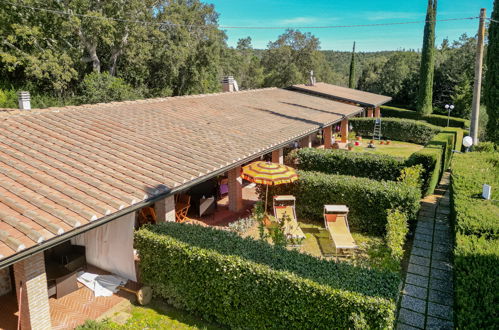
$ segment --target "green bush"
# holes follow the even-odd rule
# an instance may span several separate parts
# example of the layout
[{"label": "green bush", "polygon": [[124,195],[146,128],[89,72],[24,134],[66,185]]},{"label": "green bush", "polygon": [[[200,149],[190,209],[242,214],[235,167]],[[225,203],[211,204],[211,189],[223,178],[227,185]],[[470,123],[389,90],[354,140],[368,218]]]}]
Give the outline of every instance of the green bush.
[{"label": "green bush", "polygon": [[450,133],[454,135],[454,144],[453,148],[457,151],[461,151],[462,149],[462,143],[465,132],[464,130],[460,128],[447,127],[442,129],[442,132]]},{"label": "green bush", "polygon": [[499,150],[499,146],[494,143],[495,142],[481,142],[477,145],[473,147],[473,151],[480,152],[486,152],[490,153]]},{"label": "green bush", "polygon": [[346,263],[337,263],[247,238],[243,239],[235,233],[199,226],[174,223],[164,223],[154,226],[146,226],[135,233],[135,241],[140,257],[140,266],[143,282],[152,286],[156,295],[166,299],[175,306],[198,313],[207,319],[235,328],[253,329],[336,328],[348,329],[363,324],[370,328],[391,328],[394,321],[395,304],[400,278],[397,273],[357,267]]},{"label": "green bush", "polygon": [[310,148],[298,149],[295,154],[299,169],[310,171],[316,171],[331,174],[338,174],[369,178],[379,180],[396,180],[405,163],[403,159],[387,155],[364,153],[359,153],[342,150],[329,150]]},{"label": "green bush", "polygon": [[424,148],[434,148],[439,149],[442,151],[441,174],[446,171],[449,167],[452,156],[455,143],[455,135],[451,132],[441,132],[434,137]]},{"label": "green bush", "polygon": [[413,166],[419,164],[421,164],[424,170],[423,175],[422,191],[424,196],[429,195],[433,193],[439,181],[441,176],[442,162],[442,150],[433,148],[424,148],[412,154],[408,159],[406,163],[407,166]]},{"label": "green bush", "polygon": [[452,213],[456,239],[454,254],[456,311],[457,328],[488,329],[499,329],[499,313],[497,307],[499,299],[499,286],[496,278],[499,273],[499,225],[498,221],[499,207],[497,201],[485,200],[481,198],[482,184],[486,183],[495,187],[499,187],[499,153],[468,153],[455,155],[452,164],[451,187],[451,197]]},{"label": "green bush", "polygon": [[[381,113],[383,117],[389,117],[410,119],[417,120],[423,120],[433,125],[445,127],[447,126],[448,117],[444,115],[440,115],[432,114],[425,116],[421,117],[416,111],[393,107],[387,106],[381,106]],[[449,122],[449,126],[452,127],[464,128],[469,127],[470,123],[469,120],[464,119],[455,117],[450,117]]]},{"label": "green bush", "polygon": [[470,236],[458,234],[456,236],[456,247],[454,251],[455,291],[455,299],[457,328],[468,329],[499,329],[499,309],[497,308],[499,299],[499,284],[497,277],[499,273],[499,240],[488,240],[483,237],[479,238],[473,235]]},{"label": "green bush", "polygon": [[102,103],[116,101],[134,100],[141,97],[140,93],[138,93],[136,89],[126,83],[123,79],[112,76],[108,72],[100,73],[93,72],[85,76],[85,77],[80,84],[79,88],[80,92],[79,101],[81,103],[86,103],[90,104],[95,103]]},{"label": "green bush", "polygon": [[[457,154],[452,164],[452,189],[453,205],[456,215],[455,227],[458,232],[467,235],[472,235],[485,236],[486,238],[499,239],[499,208],[498,203],[491,200],[485,200],[481,198],[482,188],[482,184],[488,184],[493,187],[493,193],[498,194],[497,190],[494,191],[494,187],[499,187],[499,153],[474,153]],[[497,199],[497,195],[492,197]]]},{"label": "green bush", "polygon": [[395,209],[396,210],[389,210],[387,217],[386,234],[386,238],[385,238],[387,245],[390,250],[391,256],[395,259],[400,261],[402,259],[404,252],[403,248],[407,234],[409,230],[408,225],[408,219],[405,213],[404,213],[399,210]]},{"label": "green bush", "polygon": [[401,182],[407,185],[414,187],[420,191],[422,190],[422,184],[424,169],[422,165],[423,164],[417,164],[412,166],[406,167],[401,170],[400,175],[397,179],[398,182]]},{"label": "green bush", "polygon": [[[422,121],[396,118],[382,118],[381,123],[381,129],[382,137],[386,139],[408,142],[425,145],[427,143],[432,139],[434,135],[440,132],[441,128]],[[350,121],[354,131],[363,136],[368,137],[372,137],[373,133],[375,118],[351,118]]]},{"label": "green bush", "polygon": [[[325,204],[343,204],[349,206],[349,223],[352,228],[364,232],[384,237],[386,231],[387,213],[389,209],[399,208],[402,212],[406,213],[409,219],[414,219],[419,208],[420,191],[415,188],[402,183],[390,181],[379,181],[366,178],[338,175],[326,174],[318,172],[299,171],[299,179],[291,184],[269,187],[269,196],[278,195],[295,195],[297,216],[302,219],[309,219],[319,222],[323,222],[323,209]],[[262,200],[265,195],[265,190],[259,185],[258,190]]]}]

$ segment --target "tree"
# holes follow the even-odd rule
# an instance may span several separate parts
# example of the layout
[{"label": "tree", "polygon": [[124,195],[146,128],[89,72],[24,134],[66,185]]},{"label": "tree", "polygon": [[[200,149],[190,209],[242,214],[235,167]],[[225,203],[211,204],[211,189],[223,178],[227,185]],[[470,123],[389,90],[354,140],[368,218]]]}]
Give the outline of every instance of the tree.
[{"label": "tree", "polygon": [[352,54],[351,59],[349,75],[349,88],[355,88],[355,77],[354,79],[355,73],[355,42],[354,40]]},{"label": "tree", "polygon": [[268,44],[268,48],[265,52],[262,61],[265,71],[266,76],[264,84],[267,86],[286,87],[295,84],[304,83],[308,81],[310,71],[313,70],[318,81],[323,81],[327,82],[331,77],[331,72],[325,60],[324,54],[319,51],[320,47],[319,39],[309,33],[302,33],[297,30],[288,29],[285,33],[279,36],[277,40]]},{"label": "tree", "polygon": [[79,87],[79,99],[80,103],[87,103],[87,104],[103,102],[121,101],[135,99],[139,98],[141,95],[134,89],[120,78],[115,77],[107,72],[102,73],[92,72],[83,79]]},{"label": "tree", "polygon": [[488,39],[487,57],[486,60],[487,70],[485,78],[484,90],[485,94],[485,103],[488,116],[488,120],[486,128],[486,133],[489,140],[499,144],[499,61],[498,63],[499,54],[499,0],[495,0],[489,28]]},{"label": "tree", "polygon": [[424,31],[424,35],[420,71],[420,77],[417,104],[417,111],[422,115],[432,114],[433,108],[433,84],[435,60],[435,24],[437,5],[437,0],[428,0],[426,20]]}]

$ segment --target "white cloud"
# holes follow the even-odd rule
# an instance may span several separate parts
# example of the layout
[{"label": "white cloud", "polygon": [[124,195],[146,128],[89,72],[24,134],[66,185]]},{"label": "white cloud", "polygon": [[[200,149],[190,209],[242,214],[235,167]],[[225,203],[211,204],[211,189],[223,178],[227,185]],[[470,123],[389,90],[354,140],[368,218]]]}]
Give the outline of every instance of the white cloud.
[{"label": "white cloud", "polygon": [[375,11],[373,12],[364,12],[363,15],[367,20],[372,21],[382,20],[403,19],[419,19],[417,18],[425,19],[425,14],[424,14],[417,12],[402,12],[380,11]]},{"label": "white cloud", "polygon": [[293,17],[295,18],[284,19],[280,20],[279,23],[285,25],[289,24],[293,24],[312,23],[317,22],[317,19],[314,17]]}]

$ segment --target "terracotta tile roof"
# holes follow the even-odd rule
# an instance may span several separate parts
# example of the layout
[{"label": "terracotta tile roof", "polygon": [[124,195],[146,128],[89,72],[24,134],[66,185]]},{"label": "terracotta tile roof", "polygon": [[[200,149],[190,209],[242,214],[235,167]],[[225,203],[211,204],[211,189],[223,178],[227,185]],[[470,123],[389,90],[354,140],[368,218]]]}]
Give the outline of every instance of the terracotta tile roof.
[{"label": "terracotta tile roof", "polygon": [[293,89],[307,92],[322,96],[325,96],[344,101],[354,102],[362,106],[371,107],[377,107],[388,102],[393,98],[386,96],[362,91],[334,85],[318,82],[314,86],[301,84],[292,86]]},{"label": "terracotta tile roof", "polygon": [[59,235],[64,235],[74,229],[153,197],[170,189],[180,189],[194,179],[207,177],[214,172],[290,141],[362,110],[358,107],[303,93],[274,88],[242,92],[181,97],[14,112],[0,117],[0,260]]}]

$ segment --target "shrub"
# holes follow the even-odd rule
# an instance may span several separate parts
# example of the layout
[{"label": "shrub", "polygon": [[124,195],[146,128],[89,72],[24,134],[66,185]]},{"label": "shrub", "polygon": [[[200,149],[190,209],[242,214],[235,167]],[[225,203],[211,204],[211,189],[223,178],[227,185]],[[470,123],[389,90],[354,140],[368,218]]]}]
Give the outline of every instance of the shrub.
[{"label": "shrub", "polygon": [[100,73],[93,72],[85,76],[79,87],[80,91],[80,96],[79,101],[82,103],[102,103],[106,102],[130,100],[136,99],[141,96],[134,88],[126,83],[123,79],[112,76],[108,72]]},{"label": "shrub", "polygon": [[403,248],[408,231],[408,220],[406,214],[396,209],[394,210],[389,210],[387,217],[386,238],[385,238],[387,245],[390,250],[391,256],[396,260],[401,260],[403,256],[404,252]]},{"label": "shrub", "polygon": [[481,142],[477,145],[473,147],[473,151],[480,152],[487,152],[489,153],[499,150],[499,146],[494,143],[495,142]]},{"label": "shrub", "polygon": [[[366,178],[360,178],[349,176],[325,174],[319,172],[299,171],[299,179],[292,184],[269,187],[269,195],[295,195],[297,216],[303,219],[307,219],[323,222],[323,209],[325,204],[343,204],[349,207],[349,225],[358,230],[380,236],[384,236],[386,231],[387,213],[389,209],[398,208],[408,215],[409,219],[414,219],[419,208],[420,192],[415,188],[401,183],[390,181],[378,181]],[[260,197],[264,198],[265,191],[258,186]]]},{"label": "shrub", "polygon": [[459,151],[463,150],[462,149],[462,143],[465,132],[463,129],[459,128],[458,128],[447,127],[442,129],[442,132],[450,133],[454,135],[454,147],[453,145],[454,150]]},{"label": "shrub", "polygon": [[[425,122],[407,119],[393,118],[382,118],[381,125],[381,130],[382,136],[386,139],[409,142],[423,145],[430,141],[441,129],[438,127]],[[373,118],[351,118],[350,121],[355,131],[362,136],[372,137],[375,119]]]},{"label": "shrub", "polygon": [[467,235],[473,235],[484,236],[487,238],[499,239],[499,223],[498,219],[499,211],[499,206],[492,200],[485,200],[481,198],[482,184],[488,184],[494,187],[499,187],[499,154],[495,153],[468,153],[464,154],[458,154],[452,164],[452,189],[453,205],[456,215],[455,227],[458,232]]},{"label": "shrub", "polygon": [[433,148],[440,149],[442,152],[441,174],[447,170],[450,164],[451,158],[452,158],[455,139],[455,135],[450,132],[441,132],[434,137],[426,146],[425,148]]},{"label": "shrub", "polygon": [[454,251],[455,283],[455,298],[457,328],[468,329],[495,329],[499,328],[499,312],[497,305],[499,298],[499,285],[497,279],[499,272],[499,240],[488,240],[483,237],[479,238],[473,235],[470,236],[458,234],[456,236],[456,247]]},{"label": "shrub", "polygon": [[424,148],[416,152],[411,155],[406,162],[407,166],[413,166],[419,164],[424,168],[423,176],[422,191],[425,196],[432,194],[438,183],[441,176],[442,163],[442,153],[441,149],[429,148]]},{"label": "shrub", "polygon": [[365,153],[350,152],[343,150],[325,150],[310,148],[303,149],[298,149],[295,154],[299,169],[310,171],[316,171],[331,174],[353,175],[359,177],[365,177],[378,180],[396,180],[405,163],[403,159],[386,155]]},{"label": "shrub", "polygon": [[407,185],[414,187],[420,191],[421,191],[422,187],[422,182],[424,170],[422,165],[421,164],[417,164],[412,166],[403,168],[400,173],[400,175],[396,181],[401,182]]},{"label": "shrub", "polygon": [[451,188],[451,197],[452,213],[456,238],[454,253],[455,279],[456,314],[457,328],[485,329],[486,328],[495,329],[499,327],[499,315],[496,304],[499,300],[499,287],[497,280],[497,274],[499,274],[499,225],[497,218],[499,211],[499,205],[495,201],[484,200],[480,197],[483,183],[487,183],[495,187],[499,186],[499,153],[468,153],[456,155],[452,163]]},{"label": "shrub", "polygon": [[400,278],[397,273],[369,269],[321,259],[259,241],[241,238],[235,233],[198,226],[174,223],[164,223],[154,226],[146,226],[135,233],[135,241],[141,260],[140,266],[143,282],[152,286],[156,295],[166,299],[174,305],[233,328],[259,329],[324,328],[352,328],[361,321],[352,316],[363,314],[363,321],[369,328],[390,328],[394,319],[395,304]]},{"label": "shrub", "polygon": [[[439,126],[446,127],[448,118],[447,116],[441,115],[432,114],[425,116],[421,117],[416,111],[393,107],[387,106],[381,106],[381,112],[383,117],[403,118],[408,119],[419,120],[423,120],[433,125]],[[449,124],[450,127],[454,127],[463,128],[469,127],[470,121],[462,118],[450,117]]]}]

